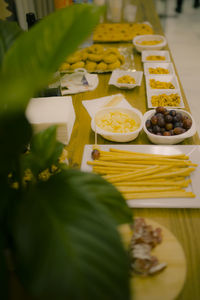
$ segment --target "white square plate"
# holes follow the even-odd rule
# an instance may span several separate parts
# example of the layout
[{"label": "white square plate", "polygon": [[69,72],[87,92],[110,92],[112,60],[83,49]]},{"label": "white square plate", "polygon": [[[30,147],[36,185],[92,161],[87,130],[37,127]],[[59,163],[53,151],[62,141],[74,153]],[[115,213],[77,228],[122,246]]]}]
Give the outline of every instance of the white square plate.
[{"label": "white square plate", "polygon": [[[150,76],[145,76],[146,82],[146,88],[147,90],[158,91],[166,92],[167,91],[173,92],[175,90],[179,90],[180,92],[180,89],[177,77],[174,75],[148,75]],[[175,88],[176,89],[154,89],[150,87],[150,79],[155,79],[156,81],[165,82],[169,82],[173,84]]]},{"label": "white square plate", "polygon": [[[160,75],[164,76],[167,75],[171,75],[175,74],[175,72],[174,67],[172,63],[163,63],[159,62],[155,63],[151,62],[147,63],[148,62],[144,63],[144,74],[147,75],[157,75],[155,76]],[[158,68],[158,67],[162,68],[167,69],[169,73],[167,74],[150,74],[149,72],[149,68]]]},{"label": "white square plate", "polygon": [[[158,63],[165,62],[163,63],[167,62],[170,62],[170,58],[169,51],[165,50],[146,50],[142,51],[142,62],[153,62],[151,63],[160,62]],[[148,55],[149,56],[164,56],[165,58],[165,60],[147,60]]]},{"label": "white square plate", "polygon": [[[141,85],[142,75],[143,77],[143,73],[142,71],[138,71],[132,72],[130,71],[114,70],[111,75],[109,82],[109,85],[114,85],[119,88],[124,89],[132,89],[137,86],[139,86]],[[126,75],[128,75],[135,79],[135,82],[137,83],[133,84],[119,83],[117,82],[118,78],[119,78]]]},{"label": "white square plate", "polygon": [[[164,106],[170,109],[175,108],[183,108],[185,107],[184,104],[180,90],[178,90],[174,89],[169,91],[170,90],[163,91],[165,90],[158,90],[154,89],[148,90],[147,88],[147,100],[148,108],[155,108],[158,106],[153,106],[151,101],[151,97],[155,95],[157,96],[158,95],[167,94],[165,95],[178,94],[180,97],[180,104],[177,106]],[[162,105],[157,105],[160,106]]]},{"label": "white square plate", "polygon": [[[127,202],[130,207],[137,207],[142,208],[146,207],[153,208],[200,208],[200,188],[199,184],[200,168],[200,145],[167,145],[169,146],[161,145],[99,145],[101,149],[108,152],[111,147],[114,148],[142,153],[157,154],[171,155],[180,154],[185,154],[189,156],[192,162],[198,164],[196,170],[192,173],[190,177],[192,182],[187,189],[187,191],[191,191],[197,196],[194,198],[176,198],[144,199],[140,199],[128,200]],[[92,161],[91,154],[93,149],[93,145],[85,145],[82,161],[81,168],[82,171],[91,172],[93,168],[87,164],[87,161]]]}]

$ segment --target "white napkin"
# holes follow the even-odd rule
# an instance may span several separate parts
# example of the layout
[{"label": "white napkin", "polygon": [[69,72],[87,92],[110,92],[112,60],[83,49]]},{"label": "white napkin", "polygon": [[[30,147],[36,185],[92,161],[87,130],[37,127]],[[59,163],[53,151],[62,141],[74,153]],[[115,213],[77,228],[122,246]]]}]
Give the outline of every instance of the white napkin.
[{"label": "white napkin", "polygon": [[85,108],[88,112],[91,118],[95,115],[98,110],[105,108],[103,107],[110,107],[105,105],[109,104],[112,99],[116,97],[120,97],[123,99],[120,101],[115,105],[112,106],[116,107],[131,108],[133,108],[132,107],[124,97],[122,94],[115,94],[115,95],[104,97],[99,98],[92,100],[88,100],[82,101],[82,103]]},{"label": "white napkin", "polygon": [[[85,77],[88,83],[88,85],[84,85],[81,81],[82,78],[81,79],[75,76],[74,77],[70,76],[73,74],[67,74],[62,78],[61,79],[61,94],[63,95],[81,93],[79,92],[84,92],[96,89],[96,86],[97,88],[99,82],[97,74],[93,74],[85,73]],[[80,75],[80,74],[77,73],[77,75]],[[67,89],[63,88],[66,87],[67,87]],[[83,76],[83,74],[81,75],[82,76]]]}]

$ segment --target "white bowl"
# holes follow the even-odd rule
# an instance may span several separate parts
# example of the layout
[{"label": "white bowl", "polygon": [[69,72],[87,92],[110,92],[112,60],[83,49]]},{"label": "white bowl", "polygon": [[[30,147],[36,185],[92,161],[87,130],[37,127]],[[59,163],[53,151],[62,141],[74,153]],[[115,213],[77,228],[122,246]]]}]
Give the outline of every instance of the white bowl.
[{"label": "white bowl", "polygon": [[[143,123],[142,125],[142,120],[143,116],[141,112],[138,109],[134,108],[113,107],[108,107],[110,108],[105,108],[98,111],[92,119],[91,123],[91,127],[94,132],[96,131],[99,134],[106,139],[111,141],[120,142],[128,142],[133,140],[136,139],[139,133],[142,129]],[[135,120],[140,123],[140,125],[138,129],[134,131],[126,133],[116,133],[108,131],[102,129],[96,125],[96,118],[101,116],[102,115],[107,112],[111,112],[112,111],[119,111],[123,113],[123,112],[129,114]]]},{"label": "white bowl", "polygon": [[[167,42],[165,37],[161,35],[156,35],[152,34],[154,35],[143,35],[137,36],[133,38],[133,43],[135,47],[138,52],[141,52],[145,50],[160,50],[164,48],[166,46]],[[154,45],[144,45],[138,44],[144,41],[151,41],[153,40],[158,41],[162,41],[158,44]]]},{"label": "white bowl", "polygon": [[[108,84],[110,85],[114,85],[119,88],[124,89],[132,89],[137,86],[139,86],[141,85],[142,75],[143,77],[143,72],[141,71],[134,71],[136,72],[129,71],[119,70],[115,70],[113,71]],[[121,76],[128,75],[135,79],[136,83],[135,84],[119,83],[117,82],[118,78],[123,77]]]},{"label": "white bowl", "polygon": [[177,144],[181,142],[187,138],[192,137],[196,132],[196,127],[195,122],[191,114],[188,112],[184,110],[180,109],[174,109],[177,111],[187,116],[192,120],[192,124],[191,128],[184,133],[178,135],[168,136],[162,136],[150,133],[147,129],[145,124],[147,120],[151,119],[151,117],[155,114],[156,110],[151,110],[146,112],[143,117],[143,128],[148,137],[151,142],[155,144],[170,145]]}]

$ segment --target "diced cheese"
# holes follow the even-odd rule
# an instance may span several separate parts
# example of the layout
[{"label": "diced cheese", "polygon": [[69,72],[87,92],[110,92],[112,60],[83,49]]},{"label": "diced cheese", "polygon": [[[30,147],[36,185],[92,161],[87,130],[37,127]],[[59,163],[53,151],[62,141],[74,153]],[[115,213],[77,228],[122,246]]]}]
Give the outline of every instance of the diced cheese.
[{"label": "diced cheese", "polygon": [[69,96],[64,96],[62,97],[52,97],[36,98],[32,98],[29,103],[26,110],[26,116],[28,120],[31,124],[33,128],[34,133],[40,132],[40,131],[44,130],[53,125],[57,125],[57,140],[64,144],[68,144],[70,139],[75,119],[75,114],[72,102],[72,98]]}]

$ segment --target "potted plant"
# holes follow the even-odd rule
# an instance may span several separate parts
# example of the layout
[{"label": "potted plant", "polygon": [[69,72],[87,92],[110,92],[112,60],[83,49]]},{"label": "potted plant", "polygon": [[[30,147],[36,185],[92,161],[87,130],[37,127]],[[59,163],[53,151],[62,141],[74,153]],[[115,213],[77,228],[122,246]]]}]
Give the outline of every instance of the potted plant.
[{"label": "potted plant", "polygon": [[[1,190],[0,209],[0,297],[5,300],[10,298],[9,293],[10,286],[9,282],[10,274],[8,266],[8,252],[11,260],[12,270],[28,295],[33,299],[83,299],[87,300],[94,299],[129,299],[129,264],[127,255],[122,245],[117,229],[119,224],[132,222],[132,215],[122,196],[113,186],[106,182],[99,176],[70,169],[58,159],[64,146],[56,140],[56,128],[52,127],[45,131],[33,136],[31,127],[24,115],[28,101],[39,91],[47,85],[52,75],[58,68],[67,55],[73,52],[77,47],[87,36],[98,21],[101,14],[101,8],[89,5],[75,5],[58,11],[42,20],[27,32],[22,32],[16,24],[0,21],[0,146],[0,186]],[[41,173],[47,171],[49,175],[46,180],[41,180]],[[29,144],[31,149],[24,155],[24,147]],[[26,181],[27,169],[30,173],[31,180]],[[50,172],[53,164],[55,171]],[[24,297],[20,293],[19,300]]]}]

